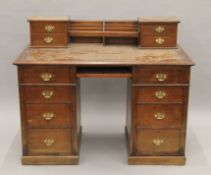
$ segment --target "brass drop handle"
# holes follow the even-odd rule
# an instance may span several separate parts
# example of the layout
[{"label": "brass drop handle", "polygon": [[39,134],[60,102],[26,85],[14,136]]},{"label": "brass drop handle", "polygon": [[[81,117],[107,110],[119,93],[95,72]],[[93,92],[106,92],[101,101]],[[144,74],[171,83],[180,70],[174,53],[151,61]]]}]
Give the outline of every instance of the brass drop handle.
[{"label": "brass drop handle", "polygon": [[43,40],[44,42],[48,44],[53,42],[53,37],[45,37]]},{"label": "brass drop handle", "polygon": [[51,80],[53,76],[53,74],[49,73],[42,73],[41,76],[42,80],[46,82]]},{"label": "brass drop handle", "polygon": [[163,26],[159,26],[161,25],[155,27],[155,31],[158,33],[163,33],[165,31],[165,27]]},{"label": "brass drop handle", "polygon": [[163,99],[166,95],[166,93],[165,92],[160,90],[161,91],[157,91],[156,90],[155,95],[158,99]]},{"label": "brass drop handle", "polygon": [[159,37],[155,39],[156,44],[159,45],[160,45],[164,44],[165,40],[164,38],[160,37]]},{"label": "brass drop handle", "polygon": [[155,119],[159,120],[163,120],[165,118],[165,114],[159,112],[154,114]]},{"label": "brass drop handle", "polygon": [[55,142],[55,140],[50,138],[47,138],[43,140],[43,143],[48,147],[52,146]]},{"label": "brass drop handle", "polygon": [[153,139],[153,141],[152,141],[155,146],[162,146],[160,145],[164,143],[164,140],[162,139]]},{"label": "brass drop handle", "polygon": [[156,74],[155,75],[156,79],[160,82],[162,82],[166,80],[167,78],[167,74],[163,73],[158,73]]},{"label": "brass drop handle", "polygon": [[42,92],[42,96],[46,99],[50,99],[54,94],[54,92],[50,90],[45,90]]},{"label": "brass drop handle", "polygon": [[48,121],[54,118],[55,117],[54,113],[43,113],[42,117],[46,120]]},{"label": "brass drop handle", "polygon": [[46,32],[53,32],[54,28],[55,30],[54,26],[50,25],[46,25],[45,28]]}]

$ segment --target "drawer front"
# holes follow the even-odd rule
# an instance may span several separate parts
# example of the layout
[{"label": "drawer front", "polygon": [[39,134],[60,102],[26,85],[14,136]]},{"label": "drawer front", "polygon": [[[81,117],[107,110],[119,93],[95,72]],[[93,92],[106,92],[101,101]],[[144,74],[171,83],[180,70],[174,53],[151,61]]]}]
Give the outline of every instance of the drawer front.
[{"label": "drawer front", "polygon": [[21,86],[20,88],[21,94],[23,101],[30,103],[30,102],[35,103],[58,103],[73,102],[75,101],[75,97],[76,91],[75,87],[65,86]]},{"label": "drawer front", "polygon": [[170,24],[155,23],[153,24],[142,24],[141,27],[141,34],[144,35],[175,35],[176,37],[177,33],[177,25],[176,23]]},{"label": "drawer front", "polygon": [[66,66],[24,66],[23,67],[19,67],[19,82],[22,83],[75,83],[76,79],[76,73],[74,68]]},{"label": "drawer front", "polygon": [[189,75],[190,69],[189,67],[179,66],[181,67],[175,66],[145,66],[141,67],[134,67],[133,72],[133,83],[174,83],[189,83]]},{"label": "drawer front", "polygon": [[71,125],[71,120],[73,116],[73,109],[71,105],[69,104],[25,104],[25,110],[27,127],[30,128],[55,128],[70,127]]},{"label": "drawer front", "polygon": [[144,130],[139,129],[137,132],[137,143],[136,147],[137,149],[137,153],[140,155],[177,155],[181,151],[180,144],[180,131],[178,130],[152,130],[148,129]]},{"label": "drawer front", "polygon": [[182,124],[182,105],[168,104],[164,105],[138,105],[137,108],[137,125],[142,128],[158,128],[181,128]]},{"label": "drawer front", "polygon": [[137,102],[140,103],[182,103],[183,101],[183,94],[184,88],[182,87],[165,87],[159,86],[161,87],[145,87],[137,88],[138,93],[137,96]]},{"label": "drawer front", "polygon": [[141,46],[144,47],[176,47],[177,45],[177,41],[176,36],[172,35],[158,36],[148,35],[146,35],[141,38]]},{"label": "drawer front", "polygon": [[68,23],[66,22],[54,22],[51,21],[47,22],[31,22],[30,25],[31,29],[31,33],[67,33],[68,29]]},{"label": "drawer front", "polygon": [[44,47],[49,46],[66,46],[68,43],[68,38],[67,34],[41,34],[35,33],[37,34],[31,34],[31,45],[34,46],[46,46]]},{"label": "drawer front", "polygon": [[28,155],[64,155],[72,152],[71,141],[71,133],[69,129],[51,129],[53,130],[47,129],[29,129],[27,135],[27,141]]}]

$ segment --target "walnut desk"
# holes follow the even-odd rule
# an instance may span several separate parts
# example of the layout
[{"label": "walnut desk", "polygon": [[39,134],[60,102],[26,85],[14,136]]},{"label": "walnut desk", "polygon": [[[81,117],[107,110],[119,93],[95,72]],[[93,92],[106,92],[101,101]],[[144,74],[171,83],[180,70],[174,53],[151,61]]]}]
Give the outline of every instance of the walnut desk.
[{"label": "walnut desk", "polygon": [[180,165],[185,164],[185,148],[189,85],[190,77],[190,67],[194,64],[180,47],[173,49],[143,49],[133,46],[110,45],[104,46],[101,44],[74,43],[65,48],[26,48],[14,63],[18,68],[21,116],[22,136],[23,149],[22,164],[79,164],[79,149],[81,132],[80,107],[80,96],[79,92],[80,78],[98,77],[99,78],[128,78],[127,99],[127,120],[125,130],[127,140],[128,156],[128,164],[171,164]]},{"label": "walnut desk", "polygon": [[29,21],[30,25],[30,44],[14,63],[18,68],[20,100],[23,153],[22,164],[79,164],[79,149],[81,132],[80,107],[80,78],[96,77],[101,78],[128,78],[127,97],[127,120],[125,129],[128,151],[128,164],[171,164],[180,165],[185,164],[185,148],[190,72],[190,67],[194,64],[177,44],[177,35],[179,20],[175,17],[144,17],[136,21],[85,21],[71,20],[67,17],[31,17]]}]

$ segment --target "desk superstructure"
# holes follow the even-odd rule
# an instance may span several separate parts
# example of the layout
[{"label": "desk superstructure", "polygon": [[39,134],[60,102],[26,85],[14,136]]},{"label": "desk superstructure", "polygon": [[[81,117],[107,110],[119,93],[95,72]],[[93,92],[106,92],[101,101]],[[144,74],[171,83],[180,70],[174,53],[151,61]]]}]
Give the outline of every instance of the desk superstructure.
[{"label": "desk superstructure", "polygon": [[[126,40],[112,38],[111,37],[112,45],[102,45],[97,38],[84,37],[85,33],[81,32],[77,33],[78,38],[72,38],[72,43],[63,48],[27,47],[14,63],[18,68],[22,134],[23,151],[22,164],[79,164],[79,153],[81,130],[80,107],[80,78],[98,77],[99,78],[128,78],[127,99],[127,117],[125,131],[127,140],[128,154],[128,164],[171,164],[180,165],[185,164],[185,147],[189,89],[190,75],[190,67],[194,64],[180,47],[172,48],[141,49],[133,45],[119,45],[119,43],[124,44]],[[41,25],[34,31],[52,30],[59,31],[50,20],[47,25]],[[44,41],[47,45],[50,40],[48,34],[39,34],[38,35],[44,35]],[[163,30],[163,26],[159,24],[157,28],[159,32]],[[129,38],[129,43],[134,40]],[[83,34],[83,38],[79,36]]]}]

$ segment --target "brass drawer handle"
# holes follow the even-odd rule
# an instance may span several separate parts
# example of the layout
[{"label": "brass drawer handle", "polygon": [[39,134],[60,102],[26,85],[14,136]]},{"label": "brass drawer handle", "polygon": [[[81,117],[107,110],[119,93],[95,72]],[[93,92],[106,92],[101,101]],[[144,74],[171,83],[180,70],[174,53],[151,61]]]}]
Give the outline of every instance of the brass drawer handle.
[{"label": "brass drawer handle", "polygon": [[163,99],[166,95],[167,94],[163,91],[157,91],[156,90],[155,95],[158,99]]},{"label": "brass drawer handle", "polygon": [[43,39],[45,43],[52,43],[53,41],[53,37],[46,37]]},{"label": "brass drawer handle", "polygon": [[164,143],[164,140],[162,139],[153,139],[153,141],[152,141],[155,146],[162,146],[160,145]]},{"label": "brass drawer handle", "polygon": [[156,32],[159,33],[163,33],[165,31],[165,27],[161,26],[156,26],[155,29]]},{"label": "brass drawer handle", "polygon": [[44,144],[48,147],[52,146],[55,142],[55,140],[53,139],[47,138],[43,140]]},{"label": "brass drawer handle", "polygon": [[46,99],[50,99],[54,94],[54,92],[49,90],[44,90],[42,93],[43,97]]},{"label": "brass drawer handle", "polygon": [[55,117],[54,113],[43,113],[42,117],[46,120],[48,121],[54,118]]},{"label": "brass drawer handle", "polygon": [[53,32],[54,28],[54,26],[50,25],[46,25],[45,28],[46,32]]},{"label": "brass drawer handle", "polygon": [[42,73],[41,76],[42,80],[48,82],[46,81],[50,81],[52,79],[53,75],[54,74],[48,73]]},{"label": "brass drawer handle", "polygon": [[163,73],[157,73],[155,76],[158,81],[161,82],[165,81],[167,78],[167,74]]},{"label": "brass drawer handle", "polygon": [[154,116],[157,120],[163,120],[165,118],[165,114],[158,112],[159,113],[155,113]]},{"label": "brass drawer handle", "polygon": [[159,45],[160,45],[164,44],[165,40],[164,38],[160,37],[159,37],[155,39],[156,44]]}]

